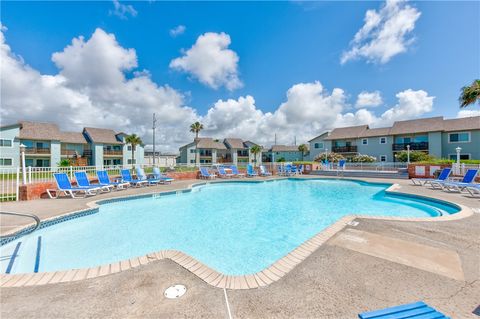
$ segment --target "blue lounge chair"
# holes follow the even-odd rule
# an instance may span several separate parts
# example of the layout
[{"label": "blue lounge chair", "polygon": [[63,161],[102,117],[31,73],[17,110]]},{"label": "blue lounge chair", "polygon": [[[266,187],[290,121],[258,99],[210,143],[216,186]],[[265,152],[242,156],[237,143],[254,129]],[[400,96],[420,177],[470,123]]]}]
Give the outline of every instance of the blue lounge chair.
[{"label": "blue lounge chair", "polygon": [[240,173],[238,170],[237,166],[233,165],[231,165],[230,168],[232,172],[232,174],[236,177],[241,177],[239,178],[245,177],[245,174],[244,173]]},{"label": "blue lounge chair", "polygon": [[281,176],[286,175],[284,168],[282,165],[277,165],[277,175]]},{"label": "blue lounge chair", "polygon": [[478,173],[478,169],[469,169],[465,174],[460,182],[445,181],[433,182],[429,183],[431,184],[433,188],[439,188],[448,191],[456,191],[460,192],[461,191],[466,187],[472,185]]},{"label": "blue lounge chair", "polygon": [[423,302],[417,302],[393,307],[369,312],[365,312],[358,315],[360,319],[403,319],[407,318],[416,319],[448,319],[451,317],[448,317],[429,306]]},{"label": "blue lounge chair", "polygon": [[230,173],[226,173],[225,168],[221,165],[217,167],[217,170],[219,177],[224,178],[230,178],[234,176],[234,175]]},{"label": "blue lounge chair", "polygon": [[449,177],[452,171],[452,169],[450,168],[444,168],[441,172],[438,178],[412,178],[411,180],[414,185],[419,186],[425,185],[429,183],[436,182],[441,182],[446,181]]},{"label": "blue lounge chair", "polygon": [[303,175],[304,167],[303,163],[302,165],[301,163],[299,166],[298,164],[297,172],[298,174]]},{"label": "blue lounge chair", "polygon": [[472,197],[475,197],[475,195],[480,195],[480,184],[473,184],[466,187],[465,188]]},{"label": "blue lounge chair", "polygon": [[345,170],[346,160],[344,159],[340,160],[339,161],[339,162],[337,166],[337,170]]},{"label": "blue lounge chair", "polygon": [[149,186],[154,185],[156,185],[160,183],[160,180],[155,178],[148,177],[145,172],[143,168],[137,167],[136,170],[136,172],[138,180],[147,182]]},{"label": "blue lounge chair", "polygon": [[247,177],[254,177],[258,176],[258,173],[254,170],[252,165],[250,164],[248,164],[247,167]]},{"label": "blue lounge chair", "polygon": [[441,185],[444,191],[455,192],[459,192],[463,191],[466,187],[470,186],[475,185],[474,181],[477,175],[479,170],[477,169],[469,169],[465,174],[462,180],[463,181],[458,182],[448,181],[441,183]]},{"label": "blue lounge chair", "polygon": [[162,173],[158,167],[154,167],[153,170],[153,174],[154,178],[158,179],[160,182],[161,183],[170,183],[176,179],[167,176],[163,174]]},{"label": "blue lounge chair", "polygon": [[116,188],[118,190],[122,190],[127,188],[130,184],[131,183],[125,182],[111,182],[107,172],[108,171],[102,170],[98,171],[97,170],[97,175],[99,183],[99,185],[106,186],[112,186]]},{"label": "blue lounge chair", "polygon": [[105,192],[110,192],[113,188],[113,186],[91,185],[87,175],[85,171],[78,171],[74,173],[76,181],[76,182],[79,187],[90,188],[94,190]]},{"label": "blue lounge chair", "polygon": [[121,170],[122,182],[127,182],[131,184],[132,186],[139,187],[143,185],[147,185],[149,181],[137,179],[133,179],[130,173],[129,169],[123,169]]},{"label": "blue lounge chair", "polygon": [[212,173],[210,173],[208,169],[205,167],[200,167],[200,178],[207,179],[214,179],[218,176],[216,174]]},{"label": "blue lounge chair", "polygon": [[84,197],[91,195],[96,195],[98,188],[82,187],[74,187],[72,186],[67,174],[63,173],[53,173],[58,189],[47,189],[47,193],[50,198],[58,198],[58,193],[63,193],[67,196],[71,196],[73,198],[79,198],[75,195],[82,193]]},{"label": "blue lounge chair", "polygon": [[272,176],[272,173],[267,170],[264,165],[260,165],[260,175],[263,176]]}]

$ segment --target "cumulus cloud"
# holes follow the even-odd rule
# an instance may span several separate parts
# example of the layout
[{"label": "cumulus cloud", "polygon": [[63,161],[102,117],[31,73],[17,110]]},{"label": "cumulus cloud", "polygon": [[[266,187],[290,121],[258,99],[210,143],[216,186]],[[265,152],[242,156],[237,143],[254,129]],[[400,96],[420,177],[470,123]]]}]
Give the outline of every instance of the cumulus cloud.
[{"label": "cumulus cloud", "polygon": [[284,102],[271,112],[264,112],[256,104],[254,97],[250,95],[215,102],[205,114],[199,115],[193,108],[186,106],[183,94],[166,85],[159,85],[151,80],[149,70],[138,70],[138,61],[135,50],[122,47],[113,35],[97,28],[90,38],[77,37],[61,51],[53,54],[52,58],[59,71],[51,76],[43,74],[28,65],[23,59],[12,52],[4,37],[5,27],[0,27],[0,54],[1,94],[0,117],[3,125],[22,120],[44,121],[58,123],[62,129],[79,131],[85,126],[103,127],[140,135],[147,144],[151,143],[151,116],[154,111],[157,115],[157,149],[168,152],[178,151],[178,147],[191,141],[193,136],[189,131],[189,124],[198,120],[204,124],[203,136],[222,137],[239,137],[267,145],[273,144],[275,132],[279,143],[292,143],[295,135],[298,142],[304,142],[326,130],[341,126],[367,124],[374,126],[390,125],[393,121],[418,117],[432,110],[434,97],[428,95],[425,91],[408,89],[397,94],[398,103],[381,114],[377,114],[364,107],[351,113],[346,92],[340,88],[326,89],[319,81],[293,84],[287,91]]},{"label": "cumulus cloud", "polygon": [[341,59],[342,64],[352,60],[363,58],[369,62],[373,62],[383,64],[388,62],[394,56],[407,51],[414,39],[410,34],[414,30],[416,22],[421,14],[416,8],[412,7],[402,0],[387,0],[385,4],[378,10],[368,10],[365,15],[363,27],[356,33],[350,45],[350,49],[342,54]]},{"label": "cumulus cloud", "polygon": [[179,25],[169,31],[171,37],[176,37],[184,33],[186,29],[187,28],[183,25]]},{"label": "cumulus cloud", "polygon": [[210,32],[199,36],[195,44],[189,49],[183,52],[183,56],[176,58],[170,62],[170,68],[188,73],[203,84],[215,89],[224,86],[229,90],[233,90],[239,88],[243,85],[238,76],[238,64],[239,58],[235,51],[228,48],[231,43],[230,35],[223,33],[214,33]]},{"label": "cumulus cloud", "polygon": [[148,144],[151,138],[150,131],[152,113],[156,111],[158,120],[157,139],[160,150],[175,151],[178,145],[191,139],[188,130],[189,124],[198,118],[196,113],[192,108],[184,106],[183,95],[167,85],[159,86],[151,80],[148,72],[139,72],[129,79],[125,78],[124,72],[137,66],[137,58],[134,50],[122,48],[111,34],[108,34],[98,28],[87,41],[82,37],[74,39],[63,51],[52,54],[52,58],[59,69],[59,73],[54,75],[44,75],[27,65],[22,59],[11,52],[2,32],[0,37],[1,77],[1,121],[11,123],[20,120],[56,122],[65,130],[80,130],[85,126],[105,127],[140,134]]},{"label": "cumulus cloud", "polygon": [[118,17],[122,19],[128,19],[128,16],[135,17],[136,17],[138,13],[134,8],[132,5],[127,5],[123,4],[118,0],[113,0],[114,9],[110,10],[110,14],[116,15]]},{"label": "cumulus cloud", "polygon": [[358,96],[355,105],[356,108],[361,108],[376,107],[382,105],[383,101],[381,95],[379,91],[370,92],[364,91],[362,91]]},{"label": "cumulus cloud", "polygon": [[353,113],[348,111],[349,106],[345,92],[339,88],[335,88],[330,92],[324,88],[320,82],[294,84],[287,92],[286,99],[274,112],[262,112],[255,104],[255,99],[251,96],[242,97],[238,99],[218,100],[208,112],[206,116],[201,118],[206,128],[204,134],[218,137],[231,136],[239,136],[245,139],[250,139],[266,145],[273,144],[275,132],[279,143],[292,143],[295,135],[299,141],[305,142],[324,131],[339,127],[367,124],[376,127],[391,125],[394,121],[418,117],[432,110],[434,97],[429,96],[426,92],[421,90],[415,91],[410,89],[400,92],[396,96],[399,102],[379,116],[367,109],[360,109]]},{"label": "cumulus cloud", "polygon": [[462,118],[469,117],[480,116],[480,110],[462,110],[457,113],[457,118]]}]

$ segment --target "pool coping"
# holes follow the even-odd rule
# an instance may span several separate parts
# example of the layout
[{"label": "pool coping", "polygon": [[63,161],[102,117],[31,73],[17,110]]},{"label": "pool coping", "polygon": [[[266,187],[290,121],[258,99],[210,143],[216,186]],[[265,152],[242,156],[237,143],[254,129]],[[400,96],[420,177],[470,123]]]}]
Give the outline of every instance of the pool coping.
[{"label": "pool coping", "polygon": [[[432,197],[400,192],[401,185],[394,183],[385,190],[386,193],[442,202],[459,208],[458,213],[434,217],[408,217],[374,216],[353,214],[345,216],[307,240],[263,270],[253,274],[243,275],[226,275],[219,272],[181,251],[175,250],[162,250],[141,256],[103,265],[93,267],[50,272],[15,274],[0,274],[0,287],[13,287],[32,286],[70,282],[99,277],[124,271],[159,260],[169,259],[191,272],[208,284],[216,288],[237,289],[253,289],[267,286],[279,280],[293,269],[331,238],[357,218],[367,219],[401,221],[433,221],[437,222],[457,220],[473,215],[472,209],[466,206]],[[265,180],[224,180],[196,182],[178,190],[160,191],[142,194],[121,196],[113,198],[96,200],[87,203],[88,208],[66,213],[43,220],[41,224],[41,228],[47,227],[57,223],[91,214],[98,213],[100,205],[108,203],[150,197],[154,198],[174,194],[190,193],[194,188],[208,184],[227,183],[262,183],[276,181],[284,179],[307,179],[299,177],[288,177]],[[9,233],[17,235],[7,242],[20,238],[33,225],[26,225]],[[388,183],[365,181],[361,179],[340,179],[375,184],[390,184]],[[307,178],[311,179],[326,179],[331,180],[331,178]]]}]

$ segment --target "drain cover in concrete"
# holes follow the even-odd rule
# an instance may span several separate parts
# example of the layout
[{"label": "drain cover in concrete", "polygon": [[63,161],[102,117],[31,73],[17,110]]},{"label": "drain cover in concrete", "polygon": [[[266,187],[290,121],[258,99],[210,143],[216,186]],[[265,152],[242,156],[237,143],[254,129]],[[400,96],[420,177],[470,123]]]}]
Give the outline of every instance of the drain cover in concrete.
[{"label": "drain cover in concrete", "polygon": [[187,289],[186,288],[184,285],[181,285],[177,284],[166,289],[164,293],[165,297],[171,299],[175,299],[180,297],[184,295]]}]

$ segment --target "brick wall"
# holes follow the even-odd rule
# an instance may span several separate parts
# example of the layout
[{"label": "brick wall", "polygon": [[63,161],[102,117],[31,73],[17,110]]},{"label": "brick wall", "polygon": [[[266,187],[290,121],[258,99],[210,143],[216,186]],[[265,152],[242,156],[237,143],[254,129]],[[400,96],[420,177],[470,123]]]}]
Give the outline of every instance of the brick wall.
[{"label": "brick wall", "polygon": [[19,200],[25,201],[26,200],[30,200],[44,198],[49,198],[47,193],[46,190],[49,189],[55,189],[57,188],[55,183],[53,182],[45,182],[41,183],[38,183],[25,185],[21,185],[19,188]]},{"label": "brick wall", "polygon": [[[451,165],[449,164],[437,164],[433,165],[425,164],[409,164],[408,166],[408,170],[409,178],[432,178],[433,176],[433,170],[430,169],[433,168],[439,168],[440,170],[446,167],[451,167]],[[421,175],[419,171],[421,171],[424,170],[424,173],[422,174]]]}]

